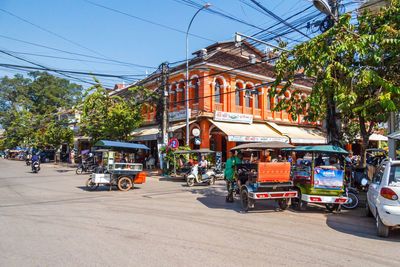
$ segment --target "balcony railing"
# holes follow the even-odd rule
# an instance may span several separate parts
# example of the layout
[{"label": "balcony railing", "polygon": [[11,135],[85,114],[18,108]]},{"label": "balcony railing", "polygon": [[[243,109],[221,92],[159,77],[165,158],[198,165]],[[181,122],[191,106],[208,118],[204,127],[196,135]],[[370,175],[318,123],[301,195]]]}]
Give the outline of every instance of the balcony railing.
[{"label": "balcony railing", "polygon": [[250,107],[245,107],[244,110],[244,114],[252,114],[252,108]]},{"label": "balcony railing", "polygon": [[261,109],[255,108],[254,111],[254,116],[257,117],[261,118]]},{"label": "balcony railing", "polygon": [[214,103],[214,110],[219,111],[223,111],[223,103]]},{"label": "balcony railing", "polygon": [[236,113],[242,113],[242,106],[234,106],[233,112]]}]

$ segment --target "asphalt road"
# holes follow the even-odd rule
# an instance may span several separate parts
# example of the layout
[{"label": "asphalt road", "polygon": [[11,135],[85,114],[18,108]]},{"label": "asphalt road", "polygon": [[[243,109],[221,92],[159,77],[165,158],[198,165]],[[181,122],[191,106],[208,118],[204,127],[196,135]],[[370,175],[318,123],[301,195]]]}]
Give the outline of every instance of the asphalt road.
[{"label": "asphalt road", "polygon": [[375,266],[379,265],[400,266],[400,230],[395,230],[388,239],[376,238],[374,220],[363,216],[362,209],[333,214],[320,207],[310,207],[304,213],[291,210],[279,211],[274,202],[257,202],[255,211],[242,214],[238,199],[233,204],[225,202],[225,184],[220,180],[214,187],[202,186],[186,187],[182,180],[149,177],[145,183],[128,192],[110,191],[105,186],[93,192],[86,191],[84,187],[86,176],[75,175],[74,169],[44,163],[39,174],[30,173],[30,169],[23,162],[0,159],[0,266],[7,266],[174,266],[274,266],[281,265],[350,266]]}]

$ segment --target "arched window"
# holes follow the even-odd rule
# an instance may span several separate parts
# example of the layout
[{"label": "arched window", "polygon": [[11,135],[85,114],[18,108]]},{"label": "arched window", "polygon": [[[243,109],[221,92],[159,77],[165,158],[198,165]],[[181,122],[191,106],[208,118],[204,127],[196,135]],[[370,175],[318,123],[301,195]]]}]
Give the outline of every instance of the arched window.
[{"label": "arched window", "polygon": [[240,88],[238,84],[236,84],[235,95],[235,103],[237,106],[241,106],[242,102],[241,104],[240,93]]},{"label": "arched window", "polygon": [[258,109],[259,109],[259,93],[258,89],[256,89],[253,96],[254,100],[254,107]]},{"label": "arched window", "polygon": [[200,80],[196,79],[194,85],[194,91],[195,91],[194,93],[195,103],[198,103],[199,101],[199,81]]},{"label": "arched window", "polygon": [[215,99],[215,103],[221,103],[221,84],[219,80],[216,80],[215,85],[214,93]]},{"label": "arched window", "polygon": [[251,104],[250,102],[251,94],[249,90],[246,90],[245,93],[245,107],[251,107],[250,104]]},{"label": "arched window", "polygon": [[171,93],[172,97],[172,105],[170,106],[175,107],[176,107],[177,103],[176,104],[177,100],[177,94],[176,87],[175,84],[172,88],[171,92],[173,93]]},{"label": "arched window", "polygon": [[185,97],[186,91],[184,82],[183,84],[182,82],[180,87],[182,91],[181,95],[182,97],[182,102],[178,103],[181,105],[186,105],[185,101],[186,99]]}]

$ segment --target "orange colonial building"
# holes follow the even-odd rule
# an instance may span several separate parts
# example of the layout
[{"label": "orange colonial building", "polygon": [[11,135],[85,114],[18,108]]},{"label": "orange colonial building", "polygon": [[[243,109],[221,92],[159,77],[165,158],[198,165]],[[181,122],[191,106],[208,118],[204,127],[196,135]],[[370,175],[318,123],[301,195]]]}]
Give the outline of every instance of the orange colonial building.
[{"label": "orange colonial building", "polygon": [[[244,41],[239,46],[233,41],[215,43],[194,53],[195,57],[189,61],[189,80],[190,135],[189,139],[191,148],[208,148],[212,150],[222,152],[222,161],[226,160],[228,151],[239,143],[248,142],[284,141],[294,144],[326,144],[326,138],[318,124],[306,122],[301,115],[295,122],[286,111],[276,112],[271,110],[277,101],[287,101],[292,91],[297,89],[303,92],[300,97],[306,98],[310,94],[312,84],[306,79],[296,79],[292,86],[292,90],[283,97],[277,98],[269,97],[269,84],[274,81],[273,59],[253,46]],[[185,145],[186,135],[185,121],[186,115],[185,96],[186,64],[184,63],[169,70],[168,90],[169,94],[169,137],[178,139],[181,145]],[[142,127],[134,131],[133,136],[135,141],[141,141],[151,147],[154,156],[157,152],[157,141],[159,137],[159,127],[155,120],[156,110],[151,111],[144,111],[145,121]],[[160,73],[155,73],[145,79],[131,85],[113,90],[113,94],[123,94],[124,90],[133,86],[142,85],[149,89],[158,89]]]}]

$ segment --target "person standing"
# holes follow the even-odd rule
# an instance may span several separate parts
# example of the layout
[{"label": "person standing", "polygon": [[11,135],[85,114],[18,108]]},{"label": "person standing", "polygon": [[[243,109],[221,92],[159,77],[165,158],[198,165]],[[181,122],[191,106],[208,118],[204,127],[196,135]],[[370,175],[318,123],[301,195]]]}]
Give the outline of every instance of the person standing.
[{"label": "person standing", "polygon": [[243,162],[237,157],[236,157],[233,151],[229,151],[229,157],[226,163],[225,168],[224,176],[227,183],[227,188],[228,194],[226,198],[227,203],[228,202],[233,202],[234,181],[235,166],[236,164],[240,164]]}]

